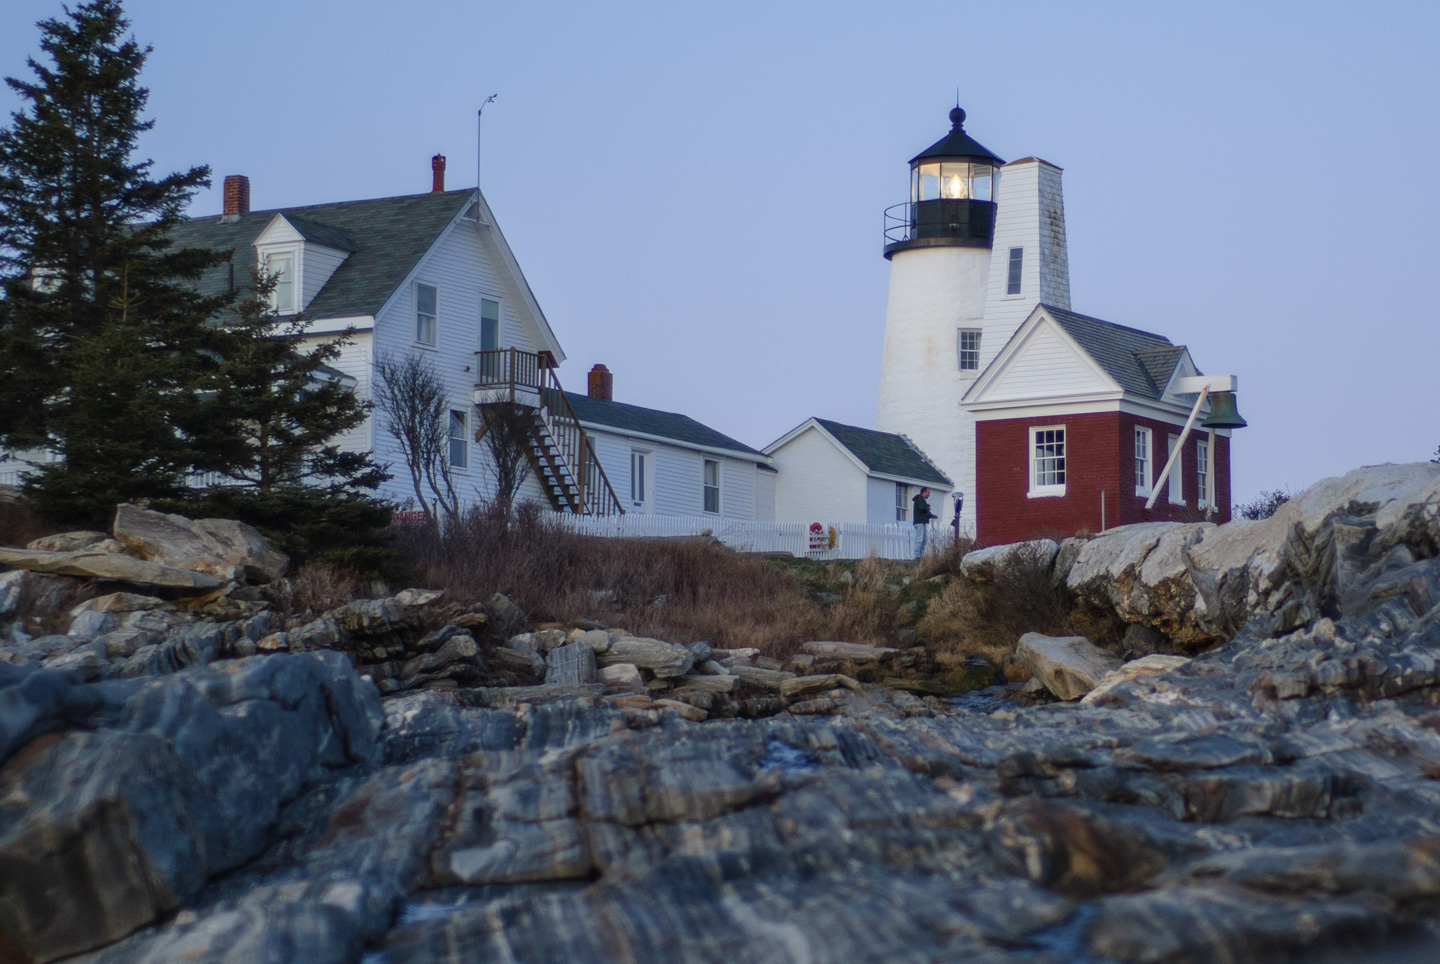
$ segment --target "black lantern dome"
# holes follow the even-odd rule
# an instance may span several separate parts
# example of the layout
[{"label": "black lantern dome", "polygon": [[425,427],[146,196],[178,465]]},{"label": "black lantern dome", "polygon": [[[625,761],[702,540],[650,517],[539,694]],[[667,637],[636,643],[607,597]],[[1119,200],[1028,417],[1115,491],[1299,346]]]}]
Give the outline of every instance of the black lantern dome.
[{"label": "black lantern dome", "polygon": [[1005,162],[964,131],[965,111],[958,106],[950,111],[951,132],[911,159],[910,200],[887,209],[884,254],[888,260],[896,251],[919,247],[953,246],[991,248],[994,226],[996,169]]}]

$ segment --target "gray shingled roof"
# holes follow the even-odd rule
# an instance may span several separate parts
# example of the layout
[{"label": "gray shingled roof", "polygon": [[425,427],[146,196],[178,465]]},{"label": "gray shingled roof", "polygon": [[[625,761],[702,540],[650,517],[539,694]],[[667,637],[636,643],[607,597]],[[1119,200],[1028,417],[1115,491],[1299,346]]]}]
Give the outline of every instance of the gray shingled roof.
[{"label": "gray shingled roof", "polygon": [[761,460],[765,457],[762,453],[685,415],[650,409],[624,403],[594,398],[584,394],[567,392],[567,396],[579,419],[583,422],[601,425],[614,429],[670,439],[704,447],[752,454]]},{"label": "gray shingled roof", "polygon": [[873,472],[910,479],[950,488],[954,485],[909,439],[902,435],[861,428],[817,418],[814,420]]},{"label": "gray shingled roof", "polygon": [[[253,243],[276,214],[283,214],[309,242],[352,252],[340,266],[305,311],[314,318],[372,316],[377,313],[451,221],[474,195],[474,188],[454,191],[256,211],[227,222],[217,217],[192,218],[177,225],[171,236],[176,245],[235,251],[234,278],[237,286],[245,284],[254,261]],[[227,265],[208,272],[199,284],[203,294],[216,295],[228,291],[232,272]]]},{"label": "gray shingled roof", "polygon": [[1116,324],[1048,305],[1042,306],[1078,344],[1112,377],[1128,392],[1150,398],[1160,398],[1169,379],[1184,352],[1184,346],[1176,346],[1163,336]]}]

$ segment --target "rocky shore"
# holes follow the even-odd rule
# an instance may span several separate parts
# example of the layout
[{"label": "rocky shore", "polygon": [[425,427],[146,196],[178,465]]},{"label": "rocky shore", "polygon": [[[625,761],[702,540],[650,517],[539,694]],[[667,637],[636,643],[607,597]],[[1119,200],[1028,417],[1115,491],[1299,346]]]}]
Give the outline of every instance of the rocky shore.
[{"label": "rocky shore", "polygon": [[1017,686],[953,699],[928,693],[926,653],[815,640],[784,664],[747,651],[640,638],[608,626],[535,627],[504,597],[472,602],[416,590],[355,601],[293,626],[266,601],[287,566],[251,529],[121,507],[113,532],[71,534],[0,554],[0,715],[0,961],[217,961],[812,962],[1373,960],[1440,942],[1440,465],[1376,466],[1321,483],[1261,523],[1132,526],[1086,540],[984,550],[965,560],[970,579],[1004,579],[1006,554],[1042,558],[1079,608],[1130,627],[1108,651],[1082,639],[1026,638],[1015,654],[1047,692],[1026,706]]}]

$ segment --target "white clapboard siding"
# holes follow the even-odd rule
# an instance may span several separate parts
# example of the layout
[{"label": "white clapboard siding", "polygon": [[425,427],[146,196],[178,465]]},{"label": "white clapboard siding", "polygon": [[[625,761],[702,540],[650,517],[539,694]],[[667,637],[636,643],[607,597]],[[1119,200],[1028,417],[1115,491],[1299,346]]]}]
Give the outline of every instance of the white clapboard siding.
[{"label": "white clapboard siding", "polygon": [[[913,557],[914,529],[908,524],[875,525],[855,522],[820,522],[826,547],[811,551],[811,525],[804,523],[782,523],[700,516],[647,515],[628,514],[623,516],[557,516],[557,523],[564,529],[584,535],[615,538],[670,538],[712,536],[736,551],[764,553],[788,553],[797,557],[836,559],[856,559],[874,555],[884,558],[900,559]],[[837,536],[835,548],[828,548],[828,535],[832,527]]]},{"label": "white clapboard siding", "polygon": [[1035,329],[1001,378],[986,393],[987,400],[1044,398],[1113,390],[1111,383],[1103,376],[1064,339],[1048,316]]},{"label": "white clapboard siding", "polygon": [[[598,459],[627,514],[659,514],[673,516],[703,516],[703,461],[709,459],[721,462],[721,502],[719,515],[708,518],[756,518],[756,462],[672,445],[650,439],[635,439],[618,430],[611,431],[599,426],[589,425],[587,431],[595,445]],[[638,450],[650,454],[649,492],[644,506],[636,506],[631,499],[631,453]]]},{"label": "white clapboard siding", "polygon": [[775,516],[777,522],[806,523],[822,518],[868,519],[865,473],[832,442],[812,427],[772,453],[771,465],[777,470]]},{"label": "white clapboard siding", "polygon": [[[866,522],[874,524],[897,523],[895,497],[896,482],[873,478],[867,478],[867,503]],[[909,499],[919,488],[907,487],[905,505],[907,514],[904,521],[909,521]]]},{"label": "white clapboard siding", "polygon": [[757,521],[776,521],[776,498],[777,472],[757,466],[756,475],[755,516]]}]

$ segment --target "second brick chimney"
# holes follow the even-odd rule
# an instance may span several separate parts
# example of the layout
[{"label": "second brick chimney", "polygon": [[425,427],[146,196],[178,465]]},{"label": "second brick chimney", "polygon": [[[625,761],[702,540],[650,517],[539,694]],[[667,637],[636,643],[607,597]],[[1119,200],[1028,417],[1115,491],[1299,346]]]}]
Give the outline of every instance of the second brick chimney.
[{"label": "second brick chimney", "polygon": [[613,400],[613,375],[604,364],[595,364],[588,374],[588,396],[609,401]]},{"label": "second brick chimney", "polygon": [[223,184],[223,216],[227,218],[236,218],[250,213],[250,183],[248,177],[241,175],[226,175]]},{"label": "second brick chimney", "polygon": [[445,191],[445,180],[446,158],[442,154],[437,154],[432,157],[432,172],[433,176],[432,193],[440,193]]}]

